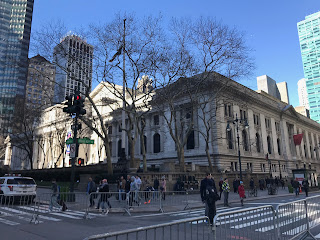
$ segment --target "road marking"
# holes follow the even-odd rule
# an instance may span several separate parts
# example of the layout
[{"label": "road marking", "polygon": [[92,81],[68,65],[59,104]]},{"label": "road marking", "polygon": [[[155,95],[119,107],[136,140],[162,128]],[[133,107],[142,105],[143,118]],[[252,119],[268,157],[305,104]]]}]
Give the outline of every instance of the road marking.
[{"label": "road marking", "polygon": [[250,203],[246,202],[243,204],[256,205],[266,205],[279,204],[277,205],[282,204],[284,203],[281,203],[272,202],[266,203]]},{"label": "road marking", "polygon": [[[55,221],[61,221],[61,219],[50,217],[42,215],[37,215],[38,217],[46,220]],[[20,208],[28,210],[32,210],[33,211],[34,209],[29,207],[21,206],[20,207]],[[32,215],[31,213],[28,214]]]},{"label": "road marking", "polygon": [[320,238],[320,232],[319,234],[314,237],[316,238]]},{"label": "road marking", "polygon": [[62,213],[52,212],[50,212],[48,213],[53,215],[65,217],[73,219],[82,219],[84,218],[77,217],[70,215]]},{"label": "road marking", "polygon": [[18,225],[21,223],[14,222],[6,219],[0,218],[0,222],[8,225],[15,226],[13,225]]}]

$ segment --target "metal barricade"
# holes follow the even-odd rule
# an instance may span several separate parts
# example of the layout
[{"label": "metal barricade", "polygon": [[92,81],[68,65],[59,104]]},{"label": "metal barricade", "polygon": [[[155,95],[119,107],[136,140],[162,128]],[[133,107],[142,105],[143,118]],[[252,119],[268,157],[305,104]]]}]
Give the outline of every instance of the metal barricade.
[{"label": "metal barricade", "polygon": [[[167,211],[184,210],[188,208],[190,203],[189,194],[187,191],[168,191],[160,193],[161,201],[161,206],[160,208],[162,212]],[[203,205],[200,198],[200,193],[199,196],[199,200],[194,202],[198,203],[198,205],[202,207]]]},{"label": "metal barricade", "polygon": [[136,209],[138,209],[146,212],[147,211],[159,211],[163,212],[162,208],[161,207],[161,203],[163,195],[158,191],[138,191],[134,192],[131,192],[127,193],[127,207],[129,215],[131,213],[130,212]]},{"label": "metal barricade", "polygon": [[[7,196],[1,193],[0,198],[0,216],[1,218],[6,217],[19,216],[20,219],[23,219],[28,221],[31,222],[33,221],[33,210],[35,207],[35,200],[34,202],[35,197],[34,195],[18,196]],[[30,211],[25,211],[25,208],[29,208],[32,210]]]},{"label": "metal barricade", "polygon": [[221,213],[217,214],[214,218],[213,223],[213,234],[215,240],[234,239],[258,239],[277,240],[277,234],[275,226],[276,222],[275,213],[273,206],[272,205],[262,206],[263,207],[249,208],[245,209],[236,211]]},{"label": "metal barricade", "polygon": [[159,239],[174,240],[206,240],[213,239],[213,235],[209,226],[207,222],[208,220],[205,216],[200,218],[192,218],[184,220],[169,223],[137,228],[138,229],[127,230],[111,233],[102,234],[91,236],[85,239],[86,240],[143,240],[155,240]]},{"label": "metal barricade", "polygon": [[278,205],[276,210],[277,218],[277,230],[279,238],[280,239],[291,239],[291,238],[300,234],[307,230],[308,221],[306,216],[307,212],[306,204],[305,200],[298,200],[300,201],[289,202],[291,203],[282,204]]},{"label": "metal barricade", "polygon": [[91,213],[100,212],[103,214],[108,214],[111,209],[114,212],[124,211],[127,212],[127,194],[124,192],[118,193],[120,192],[98,192],[94,193],[91,193],[89,197],[88,196],[89,202],[88,213]]},{"label": "metal barricade", "polygon": [[[35,201],[34,214],[33,218],[35,222],[45,215],[49,214],[58,215],[62,212],[65,212],[64,216],[66,216],[73,219],[90,218],[90,215],[88,210],[89,204],[89,197],[86,193],[82,192],[61,192],[57,194],[47,193],[37,195]],[[72,212],[72,215],[67,213]],[[30,208],[24,208],[28,210]]]}]

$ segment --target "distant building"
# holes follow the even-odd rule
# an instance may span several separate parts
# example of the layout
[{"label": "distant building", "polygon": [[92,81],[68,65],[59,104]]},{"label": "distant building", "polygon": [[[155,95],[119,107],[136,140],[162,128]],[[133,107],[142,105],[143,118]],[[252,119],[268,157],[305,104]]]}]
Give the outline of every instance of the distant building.
[{"label": "distant building", "polygon": [[306,83],[306,79],[304,78],[302,79],[300,79],[297,84],[298,86],[298,90],[299,102],[300,106],[304,106],[306,109],[310,109],[309,104],[307,90]]},{"label": "distant building", "polygon": [[304,72],[304,76],[306,80],[306,86],[310,109],[310,118],[320,123],[320,65],[320,12],[315,13],[305,17],[305,20],[301,21],[297,23],[299,37],[302,60]]},{"label": "distant building", "polygon": [[309,118],[310,118],[310,116],[309,109],[308,109],[304,106],[298,106],[294,108],[297,112]]},{"label": "distant building", "polygon": [[270,77],[266,75],[262,75],[262,76],[257,77],[257,83],[258,91],[263,91],[274,97],[288,104],[289,104],[289,97],[287,88],[287,84],[286,82],[276,83],[276,81]]},{"label": "distant building", "polygon": [[289,98],[288,91],[287,82],[280,82],[282,83],[278,83],[276,84],[279,92],[280,94],[280,100],[288,104],[289,104]]},{"label": "distant building", "polygon": [[92,67],[93,51],[93,47],[84,40],[74,34],[70,34],[65,37],[62,40],[54,49],[54,63],[56,66],[56,81],[54,99],[54,103],[60,103],[65,100],[65,95],[71,95],[74,93],[74,89],[78,88],[83,95],[87,91],[91,92],[92,80]]},{"label": "distant building", "polygon": [[27,80],[26,97],[26,109],[37,108],[44,109],[51,106],[52,104],[54,92],[55,70],[55,66],[43,57],[38,55],[29,59],[28,76]]},{"label": "distant building", "polygon": [[19,107],[24,105],[28,65],[28,55],[30,39],[32,17],[33,11],[34,0],[8,0],[0,2],[0,130],[1,128],[0,136],[6,136],[13,131],[12,121],[15,116],[20,118],[23,111]]}]

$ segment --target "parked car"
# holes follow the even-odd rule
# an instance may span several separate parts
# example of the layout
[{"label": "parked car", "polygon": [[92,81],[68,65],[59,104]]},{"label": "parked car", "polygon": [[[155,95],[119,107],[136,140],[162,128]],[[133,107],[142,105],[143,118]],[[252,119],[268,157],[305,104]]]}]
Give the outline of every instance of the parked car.
[{"label": "parked car", "polygon": [[9,203],[21,201],[29,203],[33,201],[36,196],[36,190],[37,186],[33,178],[27,177],[23,177],[19,174],[8,174],[4,175],[6,176],[0,177],[0,195],[1,201],[2,203],[7,202],[11,202]]}]

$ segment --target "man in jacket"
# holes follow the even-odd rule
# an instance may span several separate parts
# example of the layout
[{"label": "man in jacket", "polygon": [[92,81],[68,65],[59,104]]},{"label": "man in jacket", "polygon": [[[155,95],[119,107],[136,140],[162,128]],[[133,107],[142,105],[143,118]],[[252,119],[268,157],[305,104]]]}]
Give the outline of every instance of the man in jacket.
[{"label": "man in jacket", "polygon": [[223,191],[224,195],[224,206],[229,207],[230,207],[228,202],[228,198],[230,190],[230,186],[229,185],[228,180],[229,179],[225,178],[223,183],[222,186]]},{"label": "man in jacket", "polygon": [[[200,193],[202,202],[205,203],[205,216],[208,216],[209,208],[208,204],[206,200],[207,200],[207,195],[206,190],[208,185],[212,185],[215,188],[211,173],[207,172],[206,175],[206,177],[201,181],[200,188]],[[216,189],[215,190],[216,192]]]},{"label": "man in jacket", "polygon": [[87,185],[87,189],[86,193],[90,196],[90,206],[88,207],[93,207],[94,205],[94,196],[95,198],[94,194],[92,194],[90,193],[96,192],[97,188],[96,190],[96,185],[94,181],[93,181],[91,177],[89,177],[89,181]]},{"label": "man in jacket", "polygon": [[106,212],[105,210],[105,203],[107,203],[109,208],[111,209],[111,205],[109,201],[108,202],[109,193],[108,195],[109,191],[109,186],[107,180],[108,179],[103,179],[102,182],[101,188],[99,188],[99,192],[101,193],[101,197],[100,200],[101,198],[102,213],[104,214],[109,212],[109,210],[108,208]]}]

